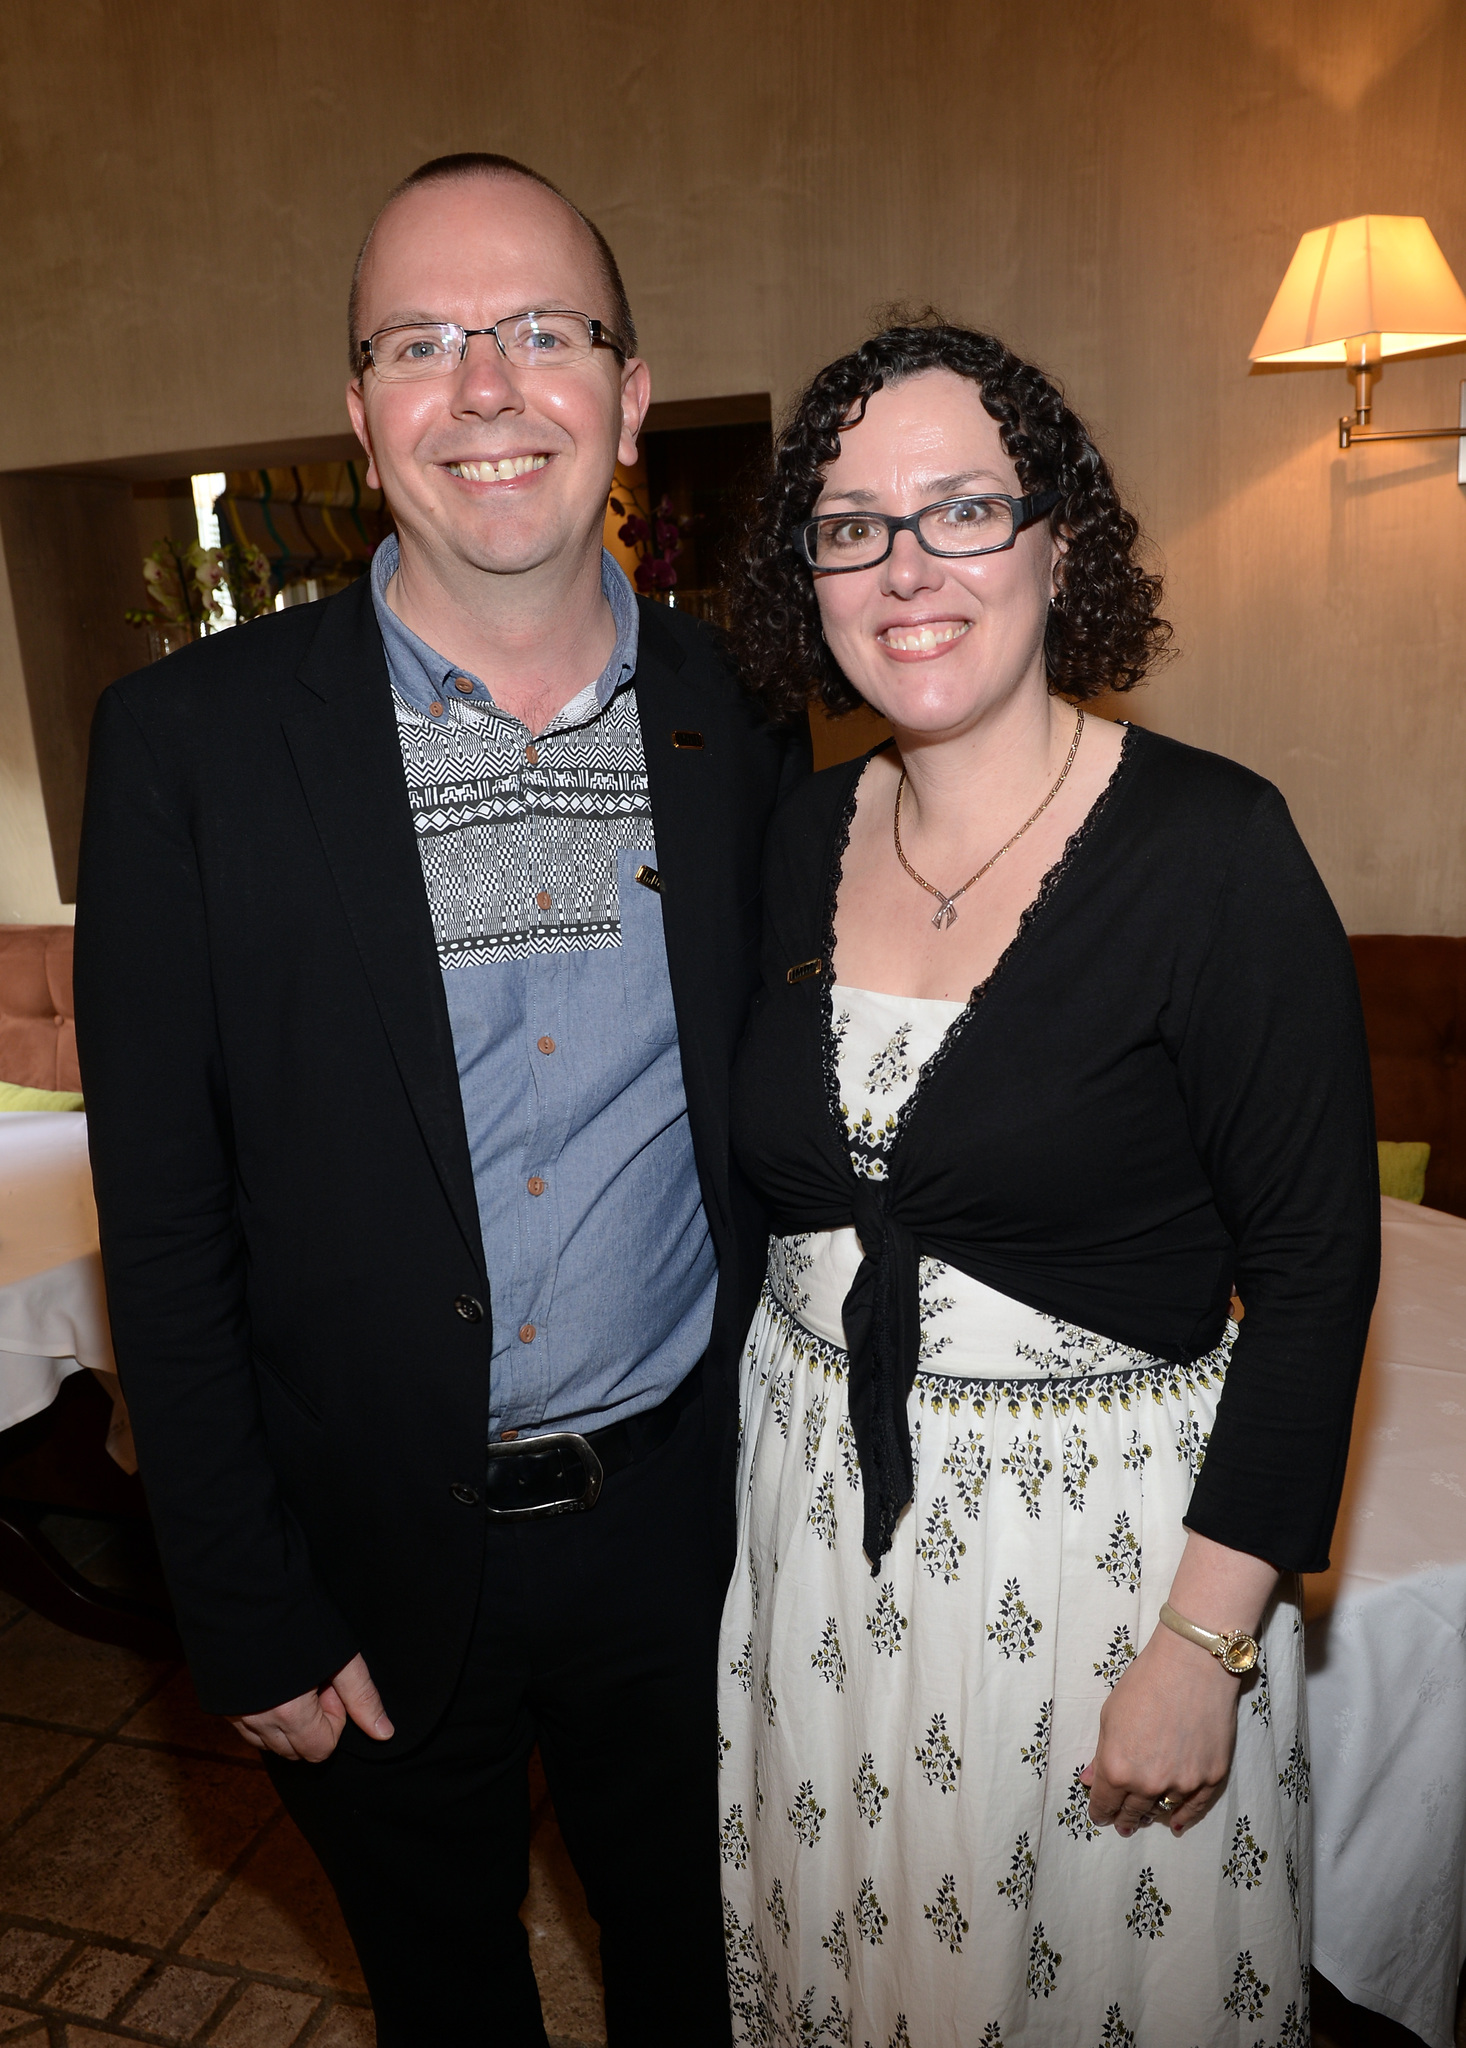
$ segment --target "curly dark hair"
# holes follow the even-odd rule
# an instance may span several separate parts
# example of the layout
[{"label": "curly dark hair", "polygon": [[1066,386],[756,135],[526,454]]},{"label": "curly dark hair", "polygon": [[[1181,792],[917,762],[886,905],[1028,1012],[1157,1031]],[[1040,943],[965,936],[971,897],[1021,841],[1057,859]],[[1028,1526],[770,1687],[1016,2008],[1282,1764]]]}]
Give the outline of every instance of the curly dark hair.
[{"label": "curly dark hair", "polygon": [[925,370],[943,368],[974,381],[1027,494],[1057,488],[1064,496],[1048,521],[1068,542],[1059,574],[1061,596],[1050,609],[1043,646],[1050,690],[1074,701],[1134,687],[1164,653],[1173,628],[1157,614],[1162,580],[1137,561],[1138,521],[1122,506],[1108,466],[1056,383],[993,336],[952,324],[930,309],[885,326],[855,350],[822,369],[793,405],[776,439],[771,473],[753,508],[732,578],[731,637],[746,683],[777,720],[797,719],[816,693],[833,715],[851,710],[863,701],[837,665],[823,637],[813,577],[795,542],[798,528],[814,511],[825,467],[838,455],[842,428],[860,421],[872,393]]}]

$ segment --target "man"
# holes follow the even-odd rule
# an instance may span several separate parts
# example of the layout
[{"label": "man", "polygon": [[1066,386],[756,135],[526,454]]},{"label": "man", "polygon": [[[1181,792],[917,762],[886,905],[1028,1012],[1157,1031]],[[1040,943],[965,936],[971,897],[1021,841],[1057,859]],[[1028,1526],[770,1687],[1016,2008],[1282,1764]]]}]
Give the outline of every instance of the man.
[{"label": "man", "polygon": [[78,912],[77,1005],[113,1330],[161,1548],[200,1696],[253,1741],[335,1885],[367,1975],[382,2044],[546,2043],[519,1910],[528,1879],[528,1753],[537,1742],[566,1840],[598,1920],[612,2043],[726,2042],[715,1810],[714,1644],[731,1534],[736,1362],[760,1281],[765,1223],[728,1153],[728,1067],[753,983],[761,835],[801,750],[760,725],[705,628],[636,598],[599,543],[615,460],[632,460],[650,389],[618,271],[603,238],[550,185],[508,159],[474,155],[429,163],[392,194],[366,240],[352,293],[350,413],[398,527],[364,579],[336,598],[227,632],[109,690],[95,724]]}]

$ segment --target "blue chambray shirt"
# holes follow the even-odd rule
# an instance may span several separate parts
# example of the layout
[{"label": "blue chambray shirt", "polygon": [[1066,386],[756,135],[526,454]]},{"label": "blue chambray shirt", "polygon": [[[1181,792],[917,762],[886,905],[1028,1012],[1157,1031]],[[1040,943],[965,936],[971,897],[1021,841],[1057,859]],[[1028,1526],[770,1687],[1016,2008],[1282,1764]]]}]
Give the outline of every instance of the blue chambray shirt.
[{"label": "blue chambray shirt", "polygon": [[658,895],[634,879],[657,858],[633,678],[639,625],[635,596],[617,563],[602,555],[602,581],[618,632],[609,664],[538,737],[495,705],[486,685],[429,648],[393,613],[384,592],[397,564],[397,540],[389,536],[371,562],[373,599],[384,640],[407,784],[448,1004],[489,1279],[492,1316],[490,1433],[597,1428],[657,1405],[680,1383],[707,1347],[717,1270],[694,1163]]}]

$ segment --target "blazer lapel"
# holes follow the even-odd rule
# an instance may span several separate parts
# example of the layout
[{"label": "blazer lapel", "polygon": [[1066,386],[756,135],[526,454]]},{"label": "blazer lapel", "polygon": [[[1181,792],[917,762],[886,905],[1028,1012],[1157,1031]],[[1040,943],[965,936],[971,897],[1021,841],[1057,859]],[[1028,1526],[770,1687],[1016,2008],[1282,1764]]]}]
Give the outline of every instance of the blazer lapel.
[{"label": "blazer lapel", "polygon": [[421,1133],[466,1245],[482,1271],[481,1232],[448,1012],[406,790],[385,657],[365,576],[323,611],[320,630],[299,673],[296,700],[283,721],[285,735],[381,1020]]},{"label": "blazer lapel", "polygon": [[673,738],[702,738],[710,707],[687,670],[681,651],[658,620],[654,606],[643,602],[635,683],[654,824],[666,946],[693,1142],[712,1223],[721,1233],[732,1229],[729,1183],[729,1102],[730,1024],[726,1011],[728,884],[726,805],[718,802],[720,762],[713,733],[703,747],[675,746]]}]

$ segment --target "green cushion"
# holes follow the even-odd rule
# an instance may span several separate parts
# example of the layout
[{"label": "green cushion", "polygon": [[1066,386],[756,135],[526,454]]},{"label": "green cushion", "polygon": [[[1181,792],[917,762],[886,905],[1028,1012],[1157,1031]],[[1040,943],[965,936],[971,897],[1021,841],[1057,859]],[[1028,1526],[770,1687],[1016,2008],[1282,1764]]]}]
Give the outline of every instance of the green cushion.
[{"label": "green cushion", "polygon": [[1425,1177],[1431,1149],[1429,1143],[1421,1141],[1401,1142],[1379,1141],[1378,1150],[1381,1195],[1418,1204],[1424,1201]]},{"label": "green cushion", "polygon": [[0,1112],[79,1111],[83,1108],[83,1095],[74,1092],[44,1090],[6,1082],[0,1082]]}]

